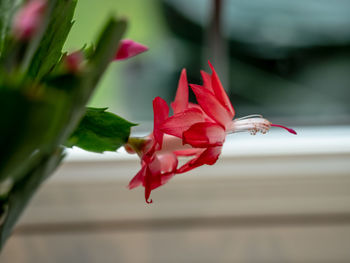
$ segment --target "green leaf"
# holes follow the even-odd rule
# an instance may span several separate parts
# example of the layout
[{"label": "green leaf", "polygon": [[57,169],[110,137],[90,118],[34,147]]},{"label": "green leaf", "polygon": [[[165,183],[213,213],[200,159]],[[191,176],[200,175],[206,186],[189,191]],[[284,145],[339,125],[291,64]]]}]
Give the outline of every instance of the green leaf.
[{"label": "green leaf", "polygon": [[48,16],[49,21],[41,40],[37,45],[37,48],[29,62],[28,74],[35,79],[39,79],[49,73],[55,67],[62,55],[62,49],[73,23],[72,21],[77,0],[55,0],[51,2],[51,9]]},{"label": "green leaf", "polygon": [[24,0],[0,0],[0,54],[2,54],[5,42],[7,38],[7,34],[11,28],[14,13],[18,8]]},{"label": "green leaf", "polygon": [[1,110],[0,115],[1,119],[0,140],[0,181],[9,176],[15,181],[19,178],[25,169],[26,163],[30,160],[29,156],[38,149],[49,152],[56,148],[56,138],[66,124],[64,117],[67,113],[68,107],[70,103],[68,94],[63,90],[48,89],[45,93],[37,94],[33,92],[24,92],[20,90],[9,87],[0,86],[0,100]]},{"label": "green leaf", "polygon": [[100,153],[107,151],[115,151],[127,142],[130,134],[130,128],[136,124],[131,123],[120,117],[112,113],[106,111],[107,108],[88,108],[85,115],[78,126],[65,145],[69,147],[76,146],[88,151]]}]

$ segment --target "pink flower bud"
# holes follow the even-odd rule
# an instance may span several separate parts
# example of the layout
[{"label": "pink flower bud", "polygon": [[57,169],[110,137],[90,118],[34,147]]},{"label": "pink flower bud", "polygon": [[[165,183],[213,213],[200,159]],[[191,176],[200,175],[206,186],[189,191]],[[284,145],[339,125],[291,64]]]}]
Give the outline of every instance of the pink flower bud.
[{"label": "pink flower bud", "polygon": [[66,67],[70,73],[75,73],[79,72],[80,68],[81,65],[84,59],[84,57],[81,51],[76,51],[66,56],[64,61]]},{"label": "pink flower bud", "polygon": [[43,17],[47,4],[46,0],[31,0],[26,3],[16,14],[13,22],[13,31],[17,39],[27,40],[37,33],[38,29],[40,28]]},{"label": "pink flower bud", "polygon": [[115,57],[114,60],[122,60],[130,58],[144,52],[148,50],[148,47],[129,39],[125,39],[120,41],[120,45],[117,52]]}]

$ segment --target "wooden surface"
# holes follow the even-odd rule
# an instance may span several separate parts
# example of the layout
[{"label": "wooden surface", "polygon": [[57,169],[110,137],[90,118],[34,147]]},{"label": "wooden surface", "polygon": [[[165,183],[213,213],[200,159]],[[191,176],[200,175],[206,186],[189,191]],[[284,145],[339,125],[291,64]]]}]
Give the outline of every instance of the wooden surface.
[{"label": "wooden surface", "polygon": [[222,158],[216,166],[206,167],[183,176],[178,176],[168,184],[152,193],[154,204],[146,205],[143,198],[143,189],[128,190],[126,186],[131,175],[137,171],[139,165],[134,160],[93,162],[68,162],[63,165],[53,179],[48,182],[33,199],[0,257],[0,263],[29,263],[72,262],[76,263],[115,262],[143,262],[147,263],[176,262],[264,262],[268,263],[281,262],[350,262],[350,155],[344,154],[333,158],[318,156],[311,157],[303,156],[268,157],[255,160],[240,158]]}]

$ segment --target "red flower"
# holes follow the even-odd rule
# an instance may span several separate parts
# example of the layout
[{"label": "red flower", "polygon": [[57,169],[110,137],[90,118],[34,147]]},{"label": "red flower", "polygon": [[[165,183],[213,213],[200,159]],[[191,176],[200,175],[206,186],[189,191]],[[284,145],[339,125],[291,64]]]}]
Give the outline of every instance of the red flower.
[{"label": "red flower", "polygon": [[259,132],[266,133],[271,126],[283,128],[291,133],[296,134],[295,130],[279,125],[272,124],[267,120],[258,115],[254,115],[234,120],[235,111],[225,91],[213,66],[208,62],[212,70],[211,75],[203,71],[201,73],[203,80],[203,86],[190,84],[199,105],[188,103],[188,87],[185,69],[182,72],[179,86],[175,100],[172,104],[174,115],[165,121],[161,127],[163,132],[177,137],[182,139],[183,144],[188,144],[196,148],[206,148],[199,155],[179,169],[178,168],[177,173],[184,172],[205,164],[214,164],[218,158],[221,152],[221,148],[225,140],[226,134],[243,131],[249,131],[253,134]]},{"label": "red flower", "polygon": [[[188,103],[189,94],[187,78],[185,69],[182,70],[175,99],[171,106],[174,113],[173,117],[168,117],[169,112],[169,108],[165,101],[159,97],[155,98],[153,102],[154,118],[154,128],[153,133],[144,138],[134,138],[130,137],[128,143],[124,146],[129,153],[137,152],[141,159],[141,169],[131,181],[128,186],[131,189],[141,185],[145,186],[145,196],[147,204],[153,200],[148,201],[152,190],[166,183],[176,174],[183,173],[197,167],[205,164],[212,165],[217,161],[227,134],[242,131],[249,131],[253,134],[259,131],[263,133],[267,132],[271,126],[281,127],[296,135],[294,130],[278,125],[272,124],[267,120],[257,115],[247,117],[233,120],[235,112],[225,91],[212,65],[208,63],[213,71],[212,75],[201,71],[203,79],[203,86],[195,85],[190,85],[197,98],[198,104]],[[178,169],[178,156],[194,157]]]},{"label": "red flower", "polygon": [[[183,145],[182,139],[171,135],[166,135],[161,129],[164,122],[168,119],[169,108],[165,101],[160,97],[156,97],[153,101],[154,119],[154,128],[152,133],[148,136],[141,138],[130,137],[128,143],[124,146],[128,153],[137,153],[141,159],[141,169],[129,183],[129,188],[132,189],[141,185],[145,188],[145,198],[147,203],[151,203],[152,200],[149,201],[151,191],[164,184],[170,180],[175,174],[184,172],[189,170],[186,166],[194,168],[192,164],[193,160],[191,160],[184,165],[179,169],[177,168],[178,164],[177,156],[196,156],[195,159],[202,155],[207,150],[198,148],[194,148],[188,145]],[[183,70],[179,84],[178,92],[186,91],[182,86],[185,82],[187,86],[187,79],[184,83],[184,78],[186,78],[186,74]],[[174,104],[179,103],[180,107],[173,106],[173,108],[182,109],[181,104],[184,102],[176,99]],[[179,129],[184,129],[181,123],[175,125],[179,126]],[[193,111],[197,112],[200,110],[196,109]],[[187,111],[190,115],[191,110]],[[201,158],[204,160],[205,155]]]}]

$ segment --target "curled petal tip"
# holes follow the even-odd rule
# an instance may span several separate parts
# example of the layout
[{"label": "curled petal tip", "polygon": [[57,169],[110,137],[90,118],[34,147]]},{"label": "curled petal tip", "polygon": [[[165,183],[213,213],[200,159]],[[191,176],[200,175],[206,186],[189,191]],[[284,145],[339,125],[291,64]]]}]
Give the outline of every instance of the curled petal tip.
[{"label": "curled petal tip", "polygon": [[144,52],[148,50],[148,47],[132,40],[128,39],[125,39],[120,41],[120,44],[115,57],[114,60],[122,60],[130,58]]},{"label": "curled petal tip", "polygon": [[146,199],[146,203],[149,204],[153,203],[153,200],[151,198],[150,200]]},{"label": "curled petal tip", "polygon": [[290,133],[296,135],[297,135],[297,132],[293,129],[280,125],[275,124],[271,124],[271,126],[276,127],[282,128],[286,130]]}]

